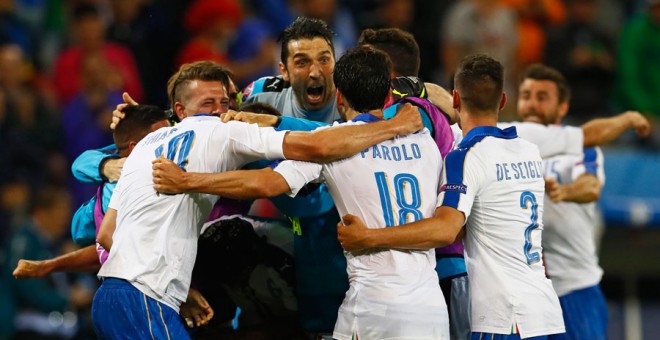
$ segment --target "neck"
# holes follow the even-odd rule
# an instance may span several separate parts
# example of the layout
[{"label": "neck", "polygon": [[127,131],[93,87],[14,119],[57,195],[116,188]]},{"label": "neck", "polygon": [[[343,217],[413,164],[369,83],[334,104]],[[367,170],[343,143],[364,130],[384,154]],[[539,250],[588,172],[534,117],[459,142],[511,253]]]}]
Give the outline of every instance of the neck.
[{"label": "neck", "polygon": [[498,115],[497,112],[492,113],[488,113],[472,114],[468,112],[463,111],[458,113],[460,114],[461,127],[464,137],[471,130],[477,127],[482,126],[497,126]]},{"label": "neck", "polygon": [[365,112],[359,112],[351,108],[349,108],[346,113],[346,120],[348,121],[352,120],[356,117],[361,114],[366,113],[373,115],[381,119],[383,119],[383,111],[382,109],[378,109]]}]

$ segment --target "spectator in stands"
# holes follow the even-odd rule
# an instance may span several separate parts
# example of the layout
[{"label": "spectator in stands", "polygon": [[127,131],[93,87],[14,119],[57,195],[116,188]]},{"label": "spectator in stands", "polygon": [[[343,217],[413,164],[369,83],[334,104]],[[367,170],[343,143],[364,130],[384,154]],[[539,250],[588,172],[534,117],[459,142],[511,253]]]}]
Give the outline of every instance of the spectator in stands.
[{"label": "spectator in stands", "polygon": [[649,115],[657,120],[660,115],[660,102],[658,98],[660,94],[660,0],[646,0],[647,5],[646,10],[630,20],[625,26],[619,42],[617,76],[618,98],[623,108],[637,110]]},{"label": "spectator in stands", "polygon": [[105,25],[98,8],[91,4],[81,3],[74,7],[72,15],[72,25],[75,44],[61,52],[57,58],[54,75],[54,80],[61,106],[65,106],[82,87],[82,71],[83,60],[88,56],[97,54],[103,56],[116,70],[123,80],[123,88],[139,101],[143,99],[143,92],[142,85],[133,55],[127,48],[121,45],[105,41]]},{"label": "spectator in stands", "polygon": [[275,44],[272,39],[263,39],[257,53],[244,59],[234,61],[230,59],[228,47],[244,19],[244,11],[239,1],[235,0],[197,0],[187,9],[184,19],[185,28],[191,33],[192,37],[179,53],[176,59],[177,67],[186,63],[203,60],[211,60],[226,66],[234,73],[234,81],[240,86],[248,83],[256,70],[274,65],[274,54]]},{"label": "spectator in stands", "polygon": [[544,62],[562,73],[566,78],[573,91],[573,96],[568,117],[580,124],[589,119],[609,113],[611,103],[605,98],[610,98],[614,77],[615,59],[614,41],[598,27],[595,21],[598,7],[598,0],[571,0],[567,2],[568,20],[564,25],[548,30],[547,41],[544,56]]},{"label": "spectator in stands", "polygon": [[76,316],[70,311],[72,307],[89,307],[91,303],[92,293],[76,286],[70,287],[64,275],[22,281],[12,280],[11,269],[20,258],[47,259],[59,252],[60,243],[68,228],[71,210],[71,197],[64,188],[47,186],[37,193],[31,207],[31,220],[16,231],[4,249],[5,265],[2,266],[1,280],[5,282],[1,286],[1,290],[9,290],[10,300],[3,300],[2,307],[5,312],[14,308],[15,314],[9,313],[2,320],[6,334],[1,334],[9,337],[13,334],[16,339],[68,339],[76,333],[78,326]]}]

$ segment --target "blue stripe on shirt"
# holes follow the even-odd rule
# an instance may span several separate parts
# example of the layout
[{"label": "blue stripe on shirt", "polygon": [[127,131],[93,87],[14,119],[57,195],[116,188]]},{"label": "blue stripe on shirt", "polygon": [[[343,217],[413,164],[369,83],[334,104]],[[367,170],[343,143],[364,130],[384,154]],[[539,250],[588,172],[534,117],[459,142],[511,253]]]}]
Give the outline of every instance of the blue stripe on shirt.
[{"label": "blue stripe on shirt", "polygon": [[585,148],[584,151],[584,157],[583,161],[585,168],[585,172],[590,174],[597,175],[598,166],[597,157],[598,156],[597,152],[595,148]]}]

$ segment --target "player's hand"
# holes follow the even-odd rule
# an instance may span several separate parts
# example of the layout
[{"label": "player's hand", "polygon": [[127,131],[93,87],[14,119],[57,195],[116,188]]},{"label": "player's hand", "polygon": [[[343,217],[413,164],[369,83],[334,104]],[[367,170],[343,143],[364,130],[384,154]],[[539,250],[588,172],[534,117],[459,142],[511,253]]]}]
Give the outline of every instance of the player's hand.
[{"label": "player's hand", "polygon": [[651,131],[651,124],[648,119],[639,112],[635,111],[626,111],[625,113],[628,117],[631,123],[632,128],[634,128],[637,134],[642,137],[648,137]]},{"label": "player's hand", "polygon": [[397,124],[401,128],[400,135],[406,135],[420,130],[424,127],[422,121],[421,114],[417,106],[415,106],[409,103],[407,103],[401,106],[400,106],[395,116],[391,120]]},{"label": "player's hand", "polygon": [[103,162],[101,169],[102,174],[108,179],[108,181],[112,183],[117,181],[119,179],[124,163],[126,159],[124,156],[123,158],[113,159],[108,159]]},{"label": "player's hand", "polygon": [[240,111],[228,110],[228,112],[222,114],[221,118],[223,122],[227,122],[232,120],[236,121],[240,121],[252,124],[257,124],[261,127],[275,127],[278,121],[278,117],[272,115],[264,114],[259,114],[250,112]]},{"label": "player's hand", "polygon": [[545,178],[545,191],[549,198],[554,202],[558,202],[563,201],[566,196],[566,193],[563,186],[554,179],[552,178]]},{"label": "player's hand", "polygon": [[182,168],[172,161],[162,156],[152,162],[152,177],[153,175],[154,188],[157,192],[169,194],[178,194],[184,192],[185,175],[188,174]]},{"label": "player's hand", "polygon": [[337,224],[338,239],[343,249],[347,251],[358,251],[363,249],[370,248],[367,240],[368,232],[369,230],[361,219],[355,215],[347,214],[342,217],[342,221]]},{"label": "player's hand", "polygon": [[110,129],[114,130],[121,119],[125,118],[125,113],[124,115],[123,110],[126,106],[133,105],[139,105],[127,92],[123,92],[122,97],[125,103],[118,104],[115,109],[112,113],[112,121],[110,125]]},{"label": "player's hand", "polygon": [[198,327],[205,325],[213,318],[214,312],[202,294],[198,291],[190,287],[186,302],[183,303],[180,308],[180,314],[184,319],[189,328]]},{"label": "player's hand", "polygon": [[50,271],[45,261],[36,261],[20,259],[12,275],[17,279],[22,279],[31,278],[42,277],[50,273]]}]

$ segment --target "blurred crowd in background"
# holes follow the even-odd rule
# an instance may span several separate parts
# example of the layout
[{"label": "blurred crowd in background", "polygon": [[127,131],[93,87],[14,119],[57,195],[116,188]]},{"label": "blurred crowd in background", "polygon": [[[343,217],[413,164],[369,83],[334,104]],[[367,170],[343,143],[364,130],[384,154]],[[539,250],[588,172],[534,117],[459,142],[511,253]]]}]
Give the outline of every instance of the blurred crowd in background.
[{"label": "blurred crowd in background", "polygon": [[[500,119],[515,120],[517,74],[527,65],[540,61],[559,70],[567,77],[573,92],[568,119],[577,125],[591,118],[611,115],[627,110],[637,110],[647,115],[656,125],[652,137],[642,140],[630,135],[617,141],[625,147],[659,150],[660,84],[660,0],[238,0],[0,0],[0,211],[0,245],[10,240],[24,242],[22,254],[7,254],[0,250],[0,302],[10,298],[35,310],[48,311],[48,322],[62,325],[62,336],[69,336],[66,325],[84,324],[85,315],[74,311],[88,311],[96,284],[93,275],[56,275],[40,280],[17,281],[10,279],[15,258],[46,258],[72,249],[69,233],[71,213],[95,194],[96,187],[75,183],[70,173],[70,164],[82,151],[112,144],[111,111],[122,101],[121,94],[126,91],[139,102],[167,107],[166,84],[168,77],[183,63],[208,59],[227,65],[234,72],[237,85],[242,88],[261,76],[278,74],[279,50],[277,35],[299,15],[322,18],[334,29],[337,58],[355,43],[362,28],[397,27],[414,33],[422,52],[421,78],[451,89],[450,78],[460,59],[467,54],[484,51],[500,61],[507,71],[506,93],[511,98]],[[0,307],[0,339],[4,322],[12,322],[16,312],[3,303]],[[22,322],[35,322],[27,314]]]}]

